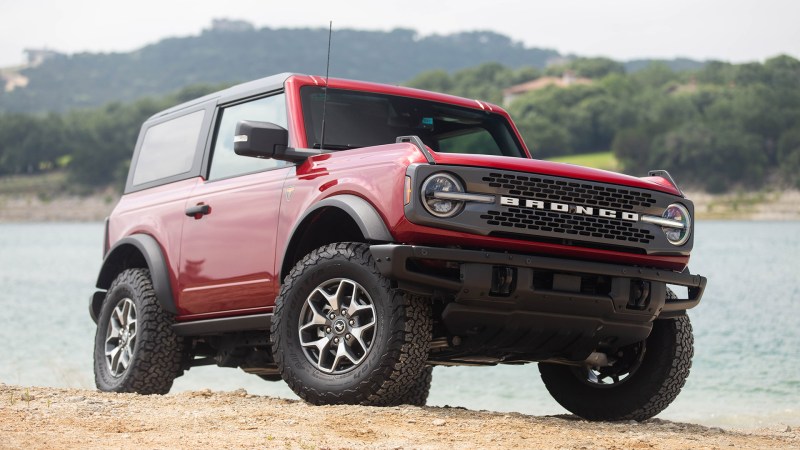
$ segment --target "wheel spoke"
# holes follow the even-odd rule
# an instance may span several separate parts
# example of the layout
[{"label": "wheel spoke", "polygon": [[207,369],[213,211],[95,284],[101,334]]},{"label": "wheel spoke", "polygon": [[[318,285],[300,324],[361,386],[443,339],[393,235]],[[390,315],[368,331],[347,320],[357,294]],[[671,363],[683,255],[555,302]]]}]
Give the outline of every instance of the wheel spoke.
[{"label": "wheel spoke", "polygon": [[324,366],[323,368],[323,363],[325,356],[328,352],[328,348],[331,342],[330,338],[326,336],[314,341],[307,342],[303,342],[301,335],[301,346],[308,348],[315,348],[317,353],[316,358],[316,364],[318,369],[325,371],[328,371]]},{"label": "wheel spoke", "polygon": [[340,307],[344,307],[345,299],[348,303],[352,304],[355,300],[358,290],[358,288],[355,283],[349,280],[344,279],[339,282],[335,295],[337,299],[337,303],[338,307],[334,308],[337,312]]},{"label": "wheel spoke", "polygon": [[[300,327],[301,335],[306,332],[310,331],[314,328],[319,328],[327,323],[327,319],[322,311],[319,310],[318,306],[313,303],[310,298],[306,303],[311,312],[311,316],[310,320]],[[302,316],[307,316],[307,313]]]},{"label": "wheel spoke", "polygon": [[307,324],[322,325],[327,324],[327,319],[325,315],[324,311],[320,311],[318,307],[313,302],[308,301],[307,303],[311,310],[312,316],[311,321]]},{"label": "wheel spoke", "polygon": [[132,355],[132,351],[127,345],[120,353],[121,355],[119,361],[119,365],[122,366],[122,370],[120,372],[126,370],[129,365]]},{"label": "wheel spoke", "polygon": [[365,311],[369,311],[374,313],[374,308],[372,305],[368,304],[361,305],[356,303],[355,298],[351,301],[347,311],[348,316],[352,317],[356,316]]},{"label": "wheel spoke", "polygon": [[130,322],[131,314],[131,302],[125,299],[122,304],[122,309],[120,314],[121,316],[121,325],[126,328]]},{"label": "wheel spoke", "polygon": [[114,322],[116,327],[124,327],[125,322],[125,318],[123,310],[123,305],[121,304],[114,309],[113,313],[112,322]]},{"label": "wheel spoke", "polygon": [[108,357],[107,360],[109,361],[112,375],[117,376],[120,374],[119,367],[119,363],[122,352],[122,347],[115,347],[114,349],[106,353]]},{"label": "wheel spoke", "polygon": [[351,335],[358,343],[361,347],[364,352],[367,352],[368,347],[364,340],[364,333],[370,329],[374,327],[374,321],[371,323],[363,326],[355,327],[351,328]]},{"label": "wheel spoke", "polygon": [[312,329],[317,328],[317,330],[320,326],[321,325],[312,322],[302,326],[299,330],[301,334],[305,333],[309,331],[314,331],[309,329]]},{"label": "wheel spoke", "polygon": [[332,311],[338,312],[343,305],[343,301],[342,300],[347,298],[348,290],[353,297],[355,289],[357,289],[354,283],[344,279],[339,281],[339,283],[336,288],[336,291],[332,294],[327,293],[322,286],[318,287],[315,291],[321,294],[327,301]]},{"label": "wheel spoke", "polygon": [[352,354],[346,344],[345,340],[341,340],[338,345],[336,351],[333,364],[330,370],[335,371],[343,357],[346,358],[354,365],[358,363],[359,359]]},{"label": "wheel spoke", "polygon": [[120,335],[121,335],[120,330],[120,328],[118,327],[112,322],[109,327],[109,331],[107,335],[106,342],[107,344],[110,340],[115,339],[119,339]]}]

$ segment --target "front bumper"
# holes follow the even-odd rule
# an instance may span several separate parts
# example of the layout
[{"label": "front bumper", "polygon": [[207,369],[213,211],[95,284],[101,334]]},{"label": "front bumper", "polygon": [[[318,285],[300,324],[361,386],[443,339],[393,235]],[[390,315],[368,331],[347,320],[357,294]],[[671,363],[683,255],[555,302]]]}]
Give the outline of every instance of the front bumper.
[{"label": "front bumper", "polygon": [[[451,335],[472,336],[473,345],[492,349],[535,354],[537,358],[560,357],[580,358],[601,345],[619,346],[641,341],[649,335],[653,320],[682,314],[699,303],[706,285],[706,278],[688,273],[620,265],[497,252],[405,245],[371,245],[370,250],[381,273],[396,282],[401,289],[420,295],[434,295],[438,292],[449,296],[442,314],[442,321]],[[428,270],[415,261],[436,261],[449,263],[450,267],[458,267],[458,277]],[[681,299],[666,298],[667,284],[688,287],[688,297]],[[498,272],[514,279],[504,279],[503,289],[496,289]],[[560,336],[559,343],[552,341],[555,335]],[[502,335],[504,342],[492,341]]]}]

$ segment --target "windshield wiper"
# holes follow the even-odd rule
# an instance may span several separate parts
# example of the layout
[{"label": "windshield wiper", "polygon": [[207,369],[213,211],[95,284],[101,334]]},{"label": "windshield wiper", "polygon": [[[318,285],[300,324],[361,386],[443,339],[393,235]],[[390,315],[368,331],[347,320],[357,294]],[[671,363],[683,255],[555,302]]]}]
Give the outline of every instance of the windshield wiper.
[{"label": "windshield wiper", "polygon": [[[361,148],[360,146],[356,146],[345,144],[335,144],[325,143],[323,147],[327,150],[344,150]],[[317,149],[322,149],[321,145],[318,143],[314,143],[312,148]]]}]

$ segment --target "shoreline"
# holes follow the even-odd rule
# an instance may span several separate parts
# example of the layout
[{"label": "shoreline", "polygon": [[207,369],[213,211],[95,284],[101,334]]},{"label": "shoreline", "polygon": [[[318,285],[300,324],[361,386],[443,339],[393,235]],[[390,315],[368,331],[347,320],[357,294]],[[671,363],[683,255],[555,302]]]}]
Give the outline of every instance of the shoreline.
[{"label": "shoreline", "polygon": [[[63,222],[101,222],[109,215],[119,199],[118,194],[108,191],[86,196],[70,195],[42,196],[31,194],[0,194],[0,223]],[[709,194],[697,191],[686,191],[686,196],[695,203],[696,220],[796,221],[800,221],[800,190],[787,190],[785,191],[765,191],[722,194]]]},{"label": "shoreline", "polygon": [[469,410],[461,408],[400,406],[383,408],[359,406],[312,406],[300,401],[252,395],[242,389],[231,392],[215,392],[207,389],[159,396],[105,393],[90,390],[15,386],[0,383],[0,440],[5,448],[156,448],[392,448],[658,448],[673,449],[696,448],[795,448],[800,446],[800,429],[786,426],[746,431],[733,430],[655,419],[644,422],[589,422],[570,415],[544,416]]}]

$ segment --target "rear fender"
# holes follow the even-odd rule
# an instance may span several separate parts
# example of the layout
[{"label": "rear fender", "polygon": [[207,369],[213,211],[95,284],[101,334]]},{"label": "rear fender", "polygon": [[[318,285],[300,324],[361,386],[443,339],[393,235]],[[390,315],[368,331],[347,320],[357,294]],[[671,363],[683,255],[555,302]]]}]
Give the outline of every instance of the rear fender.
[{"label": "rear fender", "polygon": [[[159,302],[164,310],[177,315],[177,309],[172,292],[169,274],[164,256],[160,246],[156,240],[151,236],[143,234],[136,234],[121,239],[110,249],[105,258],[97,280],[96,287],[102,289],[107,290],[119,273],[128,268],[137,267],[149,269],[154,289]],[[105,294],[97,291],[92,297],[90,309],[93,318],[98,316]]]}]

